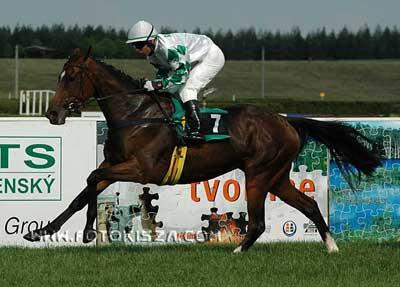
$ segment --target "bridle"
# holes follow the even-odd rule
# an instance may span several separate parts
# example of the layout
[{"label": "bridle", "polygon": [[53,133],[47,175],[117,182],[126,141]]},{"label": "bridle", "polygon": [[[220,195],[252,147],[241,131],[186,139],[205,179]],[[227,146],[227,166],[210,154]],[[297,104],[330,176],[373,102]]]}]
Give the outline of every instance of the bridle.
[{"label": "bridle", "polygon": [[94,84],[94,82],[89,76],[89,72],[87,71],[87,67],[83,64],[80,65],[72,65],[69,67],[76,68],[77,68],[83,72],[81,74],[80,72],[79,85],[79,95],[78,97],[74,97],[73,101],[68,103],[68,98],[66,99],[66,103],[62,106],[70,113],[79,113],[82,107],[86,106],[88,104],[92,101],[91,97],[84,101],[82,101],[83,97],[83,92],[84,76],[86,76],[90,81],[93,87],[96,91],[97,94],[98,90]]},{"label": "bridle", "polygon": [[[176,124],[170,116],[166,112],[160,103],[154,92],[149,92],[144,88],[128,90],[110,94],[104,94],[100,88],[96,84],[95,80],[90,76],[90,72],[87,67],[83,62],[82,64],[78,65],[70,65],[68,67],[77,68],[81,71],[79,79],[79,97],[74,97],[74,101],[69,103],[65,103],[64,108],[70,113],[79,113],[81,109],[89,104],[94,101],[97,101],[97,103],[116,97],[131,94],[137,94],[142,93],[151,97],[156,103],[158,107],[162,113],[164,117],[162,118],[143,118],[130,120],[126,120],[121,122],[113,123],[108,122],[108,126],[111,128],[118,128],[125,127],[131,125],[141,125],[151,123],[166,123],[175,126]],[[90,97],[87,99],[82,101],[83,98],[84,80],[85,75],[90,82],[95,91],[94,98]]]}]

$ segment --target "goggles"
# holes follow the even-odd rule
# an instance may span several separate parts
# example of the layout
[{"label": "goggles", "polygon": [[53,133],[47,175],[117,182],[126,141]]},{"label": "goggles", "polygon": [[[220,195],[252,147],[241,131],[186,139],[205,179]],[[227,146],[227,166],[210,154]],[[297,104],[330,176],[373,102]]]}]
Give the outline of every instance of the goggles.
[{"label": "goggles", "polygon": [[135,48],[140,50],[141,49],[146,45],[149,43],[146,41],[143,41],[139,42],[129,43],[131,44],[129,45]]}]

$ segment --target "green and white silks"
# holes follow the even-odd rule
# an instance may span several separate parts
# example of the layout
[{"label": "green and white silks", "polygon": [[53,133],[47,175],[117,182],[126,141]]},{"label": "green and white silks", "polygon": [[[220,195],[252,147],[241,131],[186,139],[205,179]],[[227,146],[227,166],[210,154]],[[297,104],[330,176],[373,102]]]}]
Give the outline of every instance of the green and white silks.
[{"label": "green and white silks", "polygon": [[154,53],[147,58],[153,66],[157,69],[156,79],[160,79],[163,84],[163,89],[171,93],[178,94],[184,102],[197,99],[197,95],[200,89],[204,88],[216,75],[223,67],[225,60],[224,56],[221,50],[214,44],[210,38],[204,35],[200,35],[185,33],[175,33],[171,34],[158,34]]}]

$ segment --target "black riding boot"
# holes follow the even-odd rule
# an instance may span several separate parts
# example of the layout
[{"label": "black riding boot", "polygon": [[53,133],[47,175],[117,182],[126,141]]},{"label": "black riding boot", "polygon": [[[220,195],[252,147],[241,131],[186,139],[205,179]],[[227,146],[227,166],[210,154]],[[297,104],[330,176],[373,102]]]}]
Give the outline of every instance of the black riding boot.
[{"label": "black riding boot", "polygon": [[196,100],[191,100],[189,101],[184,103],[184,107],[186,111],[187,121],[189,127],[187,132],[185,136],[185,139],[192,142],[197,142],[204,141],[204,137],[203,136],[200,132],[200,120],[199,115],[200,111],[199,110],[198,101]]}]

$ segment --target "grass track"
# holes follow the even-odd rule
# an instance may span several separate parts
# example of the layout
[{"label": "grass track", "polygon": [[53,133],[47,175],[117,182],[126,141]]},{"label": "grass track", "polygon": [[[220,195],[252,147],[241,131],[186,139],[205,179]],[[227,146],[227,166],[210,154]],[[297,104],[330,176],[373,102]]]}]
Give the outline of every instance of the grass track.
[{"label": "grass track", "polygon": [[0,286],[135,286],[295,286],[398,286],[400,279],[398,268],[400,264],[400,242],[385,242],[381,243],[361,241],[361,242],[339,242],[340,253],[329,255],[322,243],[286,243],[258,244],[245,254],[232,254],[233,246],[229,245],[216,246],[204,245],[176,245],[152,247],[128,246],[117,246],[102,248],[70,248],[44,249],[0,248]]}]

